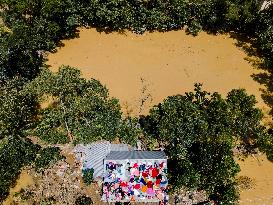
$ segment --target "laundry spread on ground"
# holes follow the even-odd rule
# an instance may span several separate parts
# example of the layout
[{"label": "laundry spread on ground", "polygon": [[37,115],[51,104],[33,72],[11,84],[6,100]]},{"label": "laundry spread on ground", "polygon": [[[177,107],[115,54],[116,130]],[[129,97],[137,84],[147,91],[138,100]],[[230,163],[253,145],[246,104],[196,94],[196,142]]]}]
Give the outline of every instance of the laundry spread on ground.
[{"label": "laundry spread on ground", "polygon": [[123,202],[135,201],[138,202],[166,202],[168,199],[167,190],[168,180],[166,175],[167,173],[167,159],[142,159],[140,160],[128,159],[125,160],[106,160],[104,164],[105,166],[105,175],[103,185],[103,194],[102,199],[103,201],[114,202],[118,201]]}]

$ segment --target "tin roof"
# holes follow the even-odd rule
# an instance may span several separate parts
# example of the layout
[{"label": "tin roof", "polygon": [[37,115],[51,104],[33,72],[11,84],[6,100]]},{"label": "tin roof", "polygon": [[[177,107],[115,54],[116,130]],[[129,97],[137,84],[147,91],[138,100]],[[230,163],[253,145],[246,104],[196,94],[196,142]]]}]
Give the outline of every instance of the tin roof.
[{"label": "tin roof", "polygon": [[145,160],[154,159],[167,159],[166,154],[162,151],[112,151],[106,156],[105,160],[115,160],[138,159],[147,159]]},{"label": "tin roof", "polygon": [[112,151],[127,151],[129,150],[128,145],[124,144],[111,144],[110,142],[106,141],[101,141],[103,142],[98,142],[85,145],[81,144],[77,145],[74,149],[75,154],[80,156],[82,154],[83,165],[83,169],[94,168],[94,172],[93,176],[95,180],[98,177],[103,177],[103,161],[108,154]]}]

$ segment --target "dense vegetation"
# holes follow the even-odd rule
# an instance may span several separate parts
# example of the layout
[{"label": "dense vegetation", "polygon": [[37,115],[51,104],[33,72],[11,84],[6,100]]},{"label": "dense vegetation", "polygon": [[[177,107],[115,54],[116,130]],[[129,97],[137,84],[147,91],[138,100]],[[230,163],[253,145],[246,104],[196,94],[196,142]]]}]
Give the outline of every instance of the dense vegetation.
[{"label": "dense vegetation", "polygon": [[34,166],[37,171],[41,171],[45,169],[57,161],[62,159],[64,157],[60,155],[60,148],[56,147],[48,147],[46,148],[40,149],[38,153],[37,154],[36,158],[34,162]]},{"label": "dense vegetation", "polygon": [[255,100],[254,96],[248,96],[244,90],[233,90],[229,92],[225,100],[217,93],[210,94],[202,90],[201,84],[196,84],[195,92],[186,93],[185,95],[170,96],[151,110],[149,115],[142,119],[142,124],[147,134],[157,140],[159,144],[163,144],[170,159],[169,167],[171,184],[175,190],[182,187],[193,188],[204,190],[208,193],[210,198],[217,201],[222,204],[233,204],[238,196],[237,190],[235,188],[235,176],[241,170],[234,159],[233,149],[237,148],[244,154],[256,152],[264,140],[273,142],[273,138],[265,133],[265,129],[260,123],[262,116],[261,111],[255,107]]},{"label": "dense vegetation", "polygon": [[33,145],[30,141],[21,139],[20,137],[14,136],[10,136],[0,141],[0,202],[4,200],[7,196],[9,192],[10,187],[16,182],[16,180],[20,173],[22,167],[30,164],[34,160],[37,153],[40,147],[36,145]]},{"label": "dense vegetation", "polygon": [[[102,31],[121,31],[127,29],[137,33],[156,30],[163,31],[184,28],[190,33],[196,36],[201,29],[212,33],[227,32],[246,37],[255,49],[257,54],[264,60],[264,65],[273,73],[273,6],[260,12],[261,0],[151,0],[145,1],[113,0],[0,0],[2,22],[0,26],[0,109],[0,203],[7,196],[9,188],[15,180],[22,167],[34,160],[39,149],[26,138],[31,133],[50,143],[86,143],[101,139],[113,140],[117,138],[121,141],[134,145],[140,136],[163,145],[167,150],[171,160],[169,164],[173,188],[186,187],[206,190],[210,198],[225,204],[233,204],[238,198],[234,178],[239,169],[233,158],[233,149],[238,147],[245,155],[259,150],[266,153],[269,159],[273,160],[272,134],[268,134],[267,129],[261,125],[262,115],[261,111],[255,108],[255,98],[246,94],[244,90],[232,90],[224,100],[217,92],[211,95],[201,89],[200,85],[196,86],[195,92],[176,96],[171,96],[153,108],[148,116],[142,117],[139,125],[138,118],[123,118],[118,100],[109,97],[107,89],[94,79],[88,80],[81,78],[78,70],[68,67],[62,67],[57,74],[51,73],[44,64],[46,51],[54,52],[57,46],[61,46],[60,40],[77,36],[76,28],[80,26],[92,26]],[[36,159],[36,166],[46,166],[51,160],[51,151],[42,150]],[[42,108],[40,106],[45,99],[51,101],[50,105]],[[44,160],[38,161],[39,157]]]},{"label": "dense vegetation", "polygon": [[23,82],[16,78],[14,80],[8,81],[0,87],[0,139],[6,136],[13,135],[21,135],[22,137],[24,131],[29,129],[33,126],[37,116],[39,104],[38,105],[37,97],[28,92],[23,89]]},{"label": "dense vegetation", "polygon": [[40,101],[51,99],[52,105],[41,110],[40,117],[34,130],[34,134],[38,136],[45,141],[52,143],[65,143],[69,142],[80,143],[86,143],[104,139],[105,140],[114,140],[117,136],[123,142],[135,145],[140,129],[134,119],[129,117],[123,120],[118,99],[110,98],[106,87],[100,84],[100,82],[94,79],[88,80],[80,77],[80,71],[74,68],[68,66],[60,67],[59,73],[55,74],[45,68],[38,77],[26,86],[26,90],[38,97]]}]

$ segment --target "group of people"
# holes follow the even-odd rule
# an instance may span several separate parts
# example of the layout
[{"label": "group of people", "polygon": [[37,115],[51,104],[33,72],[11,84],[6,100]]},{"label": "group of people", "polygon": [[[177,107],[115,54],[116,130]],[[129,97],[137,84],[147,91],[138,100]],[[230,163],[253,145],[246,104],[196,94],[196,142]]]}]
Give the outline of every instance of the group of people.
[{"label": "group of people", "polygon": [[130,161],[123,163],[111,162],[107,163],[105,168],[106,172],[104,179],[103,188],[103,200],[112,202],[117,201],[130,201],[151,202],[155,202],[159,201],[161,203],[166,204],[168,200],[167,190],[168,182],[166,175],[167,173],[167,167],[166,162],[162,161],[143,161],[139,162],[135,161]]}]

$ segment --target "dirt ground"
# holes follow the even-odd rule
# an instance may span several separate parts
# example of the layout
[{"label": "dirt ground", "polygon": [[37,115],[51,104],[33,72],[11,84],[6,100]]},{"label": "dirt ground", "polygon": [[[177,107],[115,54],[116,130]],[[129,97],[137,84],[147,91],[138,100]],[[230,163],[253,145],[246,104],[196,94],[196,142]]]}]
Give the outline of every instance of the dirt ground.
[{"label": "dirt ground", "polygon": [[[136,115],[141,114],[147,114],[149,109],[154,105],[162,101],[166,96],[192,91],[195,82],[203,83],[205,89],[209,91],[217,91],[224,95],[233,88],[245,88],[249,94],[254,94],[258,102],[258,106],[263,109],[264,113],[268,113],[269,109],[262,100],[261,95],[262,86],[253,80],[252,75],[260,72],[260,70],[254,69],[250,63],[243,59],[247,56],[242,49],[235,46],[236,41],[227,35],[221,35],[213,36],[202,32],[196,37],[186,35],[184,31],[173,31],[165,33],[146,33],[143,35],[138,35],[126,32],[124,34],[114,33],[107,34],[103,33],[99,33],[94,29],[82,29],[79,34],[80,38],[62,41],[65,46],[61,48],[54,54],[48,56],[48,64],[52,66],[51,69],[57,71],[58,67],[63,64],[80,68],[84,77],[97,79],[107,86],[111,96],[117,97],[120,101],[124,110]],[[269,162],[263,155],[258,157],[259,161],[251,157],[247,158],[244,162],[239,162],[241,169],[240,175],[250,177],[254,183],[253,187],[249,190],[245,190],[241,192],[241,196],[240,205],[252,205],[273,204],[273,163]],[[24,183],[28,184],[28,177],[22,174],[16,189]],[[146,99],[143,107],[141,106],[141,100]],[[7,201],[4,205],[9,205]]]}]

